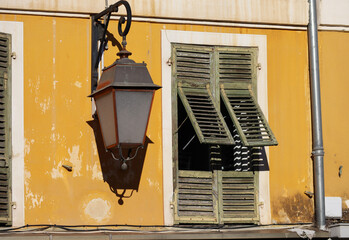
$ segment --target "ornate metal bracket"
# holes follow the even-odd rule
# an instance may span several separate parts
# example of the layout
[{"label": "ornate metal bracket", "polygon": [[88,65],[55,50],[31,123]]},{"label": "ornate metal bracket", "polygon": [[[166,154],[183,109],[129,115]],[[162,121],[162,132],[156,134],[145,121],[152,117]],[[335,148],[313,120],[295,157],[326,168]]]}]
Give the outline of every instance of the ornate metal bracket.
[{"label": "ornate metal bracket", "polygon": [[[126,9],[126,14],[127,12],[126,18],[123,16],[120,17],[118,24],[118,31],[119,35],[123,38],[122,43],[124,50],[126,45],[126,35],[128,34],[131,24],[132,19],[132,15],[130,6],[128,2],[123,0],[120,0],[103,11],[97,14],[92,16],[92,28],[91,51],[91,93],[95,90],[97,86],[98,76],[98,66],[102,55],[105,49],[107,41],[106,36],[108,26],[112,12],[118,12],[120,6],[123,5]],[[125,29],[122,31],[122,25],[126,23]],[[103,16],[105,18],[103,22],[100,20]],[[101,43],[98,46],[98,41]]]}]

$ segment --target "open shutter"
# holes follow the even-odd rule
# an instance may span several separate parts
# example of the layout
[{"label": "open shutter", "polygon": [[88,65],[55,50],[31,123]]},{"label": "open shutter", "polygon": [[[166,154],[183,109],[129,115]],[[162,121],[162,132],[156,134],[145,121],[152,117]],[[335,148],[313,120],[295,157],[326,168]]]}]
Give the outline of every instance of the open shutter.
[{"label": "open shutter", "polygon": [[218,109],[213,99],[209,89],[201,88],[186,88],[178,87],[178,93],[183,104],[200,142],[200,143],[221,144],[234,144],[234,141],[224,120],[222,115]]},{"label": "open shutter", "polygon": [[11,224],[11,196],[10,173],[10,130],[10,121],[9,114],[10,99],[8,95],[10,68],[11,59],[10,58],[10,35],[0,33],[0,224]]},{"label": "open shutter", "polygon": [[234,141],[232,137],[216,102],[213,98],[210,88],[211,81],[213,74],[213,68],[211,63],[212,53],[212,48],[200,47],[202,48],[182,45],[184,46],[176,46],[173,53],[174,61],[174,77],[177,84],[177,91],[192,124],[200,143],[215,144],[234,144]]},{"label": "open shutter", "polygon": [[221,90],[221,95],[224,103],[235,126],[240,136],[241,140],[245,146],[266,146],[277,145],[277,142],[263,114],[252,93],[248,90],[237,90],[225,89],[222,85]]},{"label": "open shutter", "polygon": [[254,79],[256,78],[256,55],[253,50],[245,50],[241,48],[235,51],[231,50],[226,51],[220,50],[218,54],[218,73],[220,81],[221,96],[231,118],[244,146],[266,146],[277,145],[277,142],[262,111],[255,98],[252,90],[256,88]]}]

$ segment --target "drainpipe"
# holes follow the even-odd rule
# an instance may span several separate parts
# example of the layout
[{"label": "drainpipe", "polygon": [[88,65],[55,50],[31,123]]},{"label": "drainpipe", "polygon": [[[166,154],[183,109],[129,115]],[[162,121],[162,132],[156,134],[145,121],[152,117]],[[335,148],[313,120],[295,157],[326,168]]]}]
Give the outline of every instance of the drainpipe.
[{"label": "drainpipe", "polygon": [[319,66],[318,45],[317,15],[316,0],[309,0],[309,13],[308,36],[308,47],[310,62],[311,95],[312,119],[312,140],[313,146],[312,153],[314,173],[315,211],[317,229],[325,230],[325,204],[324,181],[324,166],[323,161],[324,155],[322,131],[321,103],[320,88]]}]

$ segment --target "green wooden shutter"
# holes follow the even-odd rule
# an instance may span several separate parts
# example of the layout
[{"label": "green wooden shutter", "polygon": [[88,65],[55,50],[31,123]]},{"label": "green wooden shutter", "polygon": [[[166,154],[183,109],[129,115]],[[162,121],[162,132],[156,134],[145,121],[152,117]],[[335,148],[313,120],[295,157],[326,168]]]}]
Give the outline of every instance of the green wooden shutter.
[{"label": "green wooden shutter", "polygon": [[266,146],[277,145],[277,142],[261,109],[257,102],[253,92],[256,92],[256,70],[257,66],[256,61],[257,56],[255,51],[252,49],[245,49],[242,48],[234,50],[227,50],[221,49],[218,54],[218,72],[220,83],[221,97],[238,132],[242,141],[245,146]]},{"label": "green wooden shutter", "polygon": [[223,85],[221,88],[221,96],[225,105],[234,124],[240,136],[241,140],[245,146],[266,146],[277,145],[277,142],[263,114],[252,93],[248,90],[237,90],[225,89]]},{"label": "green wooden shutter", "polygon": [[217,104],[213,97],[210,89],[213,76],[212,55],[212,48],[197,47],[182,45],[174,46],[173,58],[174,56],[174,77],[177,84],[177,91],[192,124],[200,143],[215,144],[234,144],[234,141],[225,122]]},{"label": "green wooden shutter", "polygon": [[10,35],[0,33],[0,223],[5,224],[11,224],[11,192],[10,169],[11,164],[10,159],[10,141],[11,137],[10,132],[10,119],[9,108],[10,104],[9,89],[9,84],[11,69],[11,61],[10,57],[11,51],[11,40]]},{"label": "green wooden shutter", "polygon": [[222,115],[213,99],[209,89],[201,88],[188,88],[178,87],[178,93],[187,113],[196,133],[200,143],[219,144],[234,144],[234,141],[224,120]]},{"label": "green wooden shutter", "polygon": [[175,223],[218,223],[218,212],[217,205],[218,207],[217,196],[217,183],[215,180],[214,173],[206,171],[178,171],[178,178],[177,189],[175,195]]},{"label": "green wooden shutter", "polygon": [[253,172],[246,172],[222,171],[220,177],[220,209],[221,221],[225,223],[258,223],[258,216],[257,212],[258,208],[257,203],[257,178],[255,177]]},{"label": "green wooden shutter", "polygon": [[183,45],[175,45],[173,54],[174,60],[174,71],[175,77],[177,82],[189,83],[203,85],[210,83],[212,76],[211,65],[212,53],[212,49],[203,47],[199,48],[191,46]]}]

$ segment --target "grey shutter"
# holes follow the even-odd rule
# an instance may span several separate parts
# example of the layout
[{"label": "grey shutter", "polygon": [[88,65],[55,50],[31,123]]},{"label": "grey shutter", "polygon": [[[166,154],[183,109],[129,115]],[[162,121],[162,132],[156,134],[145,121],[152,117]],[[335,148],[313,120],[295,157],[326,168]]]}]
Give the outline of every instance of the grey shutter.
[{"label": "grey shutter", "polygon": [[213,74],[213,68],[211,63],[212,55],[212,49],[210,48],[180,45],[175,47],[173,52],[174,62],[174,77],[177,84],[177,91],[196,133],[200,143],[217,144],[234,144],[234,141],[221,113],[211,93],[210,87]]},{"label": "grey shutter", "polygon": [[5,224],[11,224],[11,192],[10,169],[11,164],[10,159],[10,154],[11,150],[10,141],[11,137],[10,132],[10,109],[9,84],[11,72],[11,61],[10,57],[11,51],[11,40],[10,35],[0,33],[0,223]]},{"label": "grey shutter", "polygon": [[256,54],[253,50],[240,48],[235,50],[228,50],[220,49],[218,56],[218,73],[220,82],[221,96],[225,105],[242,141],[245,146],[266,146],[277,145],[277,142],[262,111],[255,98],[252,90],[256,91]]},{"label": "grey shutter", "polygon": [[214,194],[215,189],[217,190],[215,179],[212,172],[200,171],[178,171],[177,193],[175,193],[176,198],[175,201],[175,223],[217,223],[218,220],[217,215],[217,194]]}]

